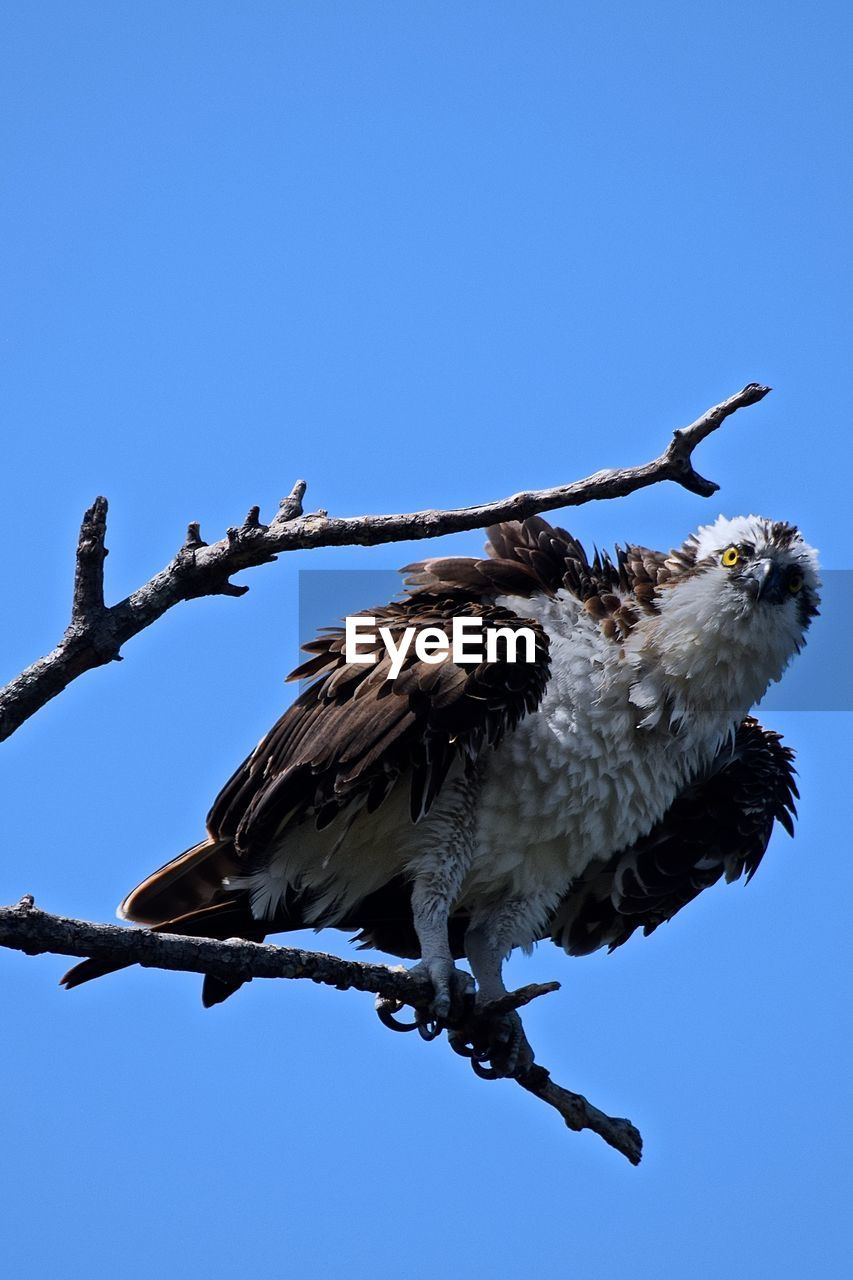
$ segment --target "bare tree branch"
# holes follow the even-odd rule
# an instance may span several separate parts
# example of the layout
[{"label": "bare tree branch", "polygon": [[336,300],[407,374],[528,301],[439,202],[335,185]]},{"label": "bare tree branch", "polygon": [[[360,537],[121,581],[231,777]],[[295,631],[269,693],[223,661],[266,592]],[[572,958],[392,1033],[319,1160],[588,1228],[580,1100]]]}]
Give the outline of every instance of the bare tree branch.
[{"label": "bare tree branch", "polygon": [[609,1145],[620,1152],[635,1166],[641,1162],[643,1145],[641,1134],[628,1119],[611,1117],[594,1106],[582,1095],[571,1092],[551,1080],[549,1071],[535,1063],[528,1073],[516,1081],[524,1088],[557,1110],[568,1128],[577,1132],[588,1129],[597,1134]]},{"label": "bare tree branch", "polygon": [[190,524],[185,542],[171,563],[123,601],[109,607],[104,604],[103,581],[107,501],[100,496],[84,516],[78,546],[71,622],[59,645],[0,690],[0,740],[4,739],[84,672],[119,658],[121,646],[181,601],[218,594],[242,596],[249,588],[229,581],[233,573],[272,561],[282,552],[326,546],[367,545],[430,538],[592,501],[619,497],[668,479],[701,496],[711,496],[719,486],[694,471],[692,451],[738,409],[759,402],[771,388],[753,383],[708,411],[688,427],[677,430],[662,455],[638,467],[605,470],[564,486],[516,494],[503,500],[455,510],[426,510],[414,513],[332,519],[323,510],[305,516],[302,510],[305,482],[297,482],[268,527],[259,521],[259,507],[252,507],[241,527],[228,529],[227,537],[209,546],[202,540],[198,524]]},{"label": "bare tree branch", "polygon": [[[405,1004],[425,1011],[433,993],[429,980],[402,969],[342,959],[326,954],[240,940],[220,941],[95,923],[57,916],[38,910],[29,894],[15,906],[0,907],[0,945],[32,955],[47,953],[91,958],[123,966],[135,963],[150,968],[207,973],[230,981],[257,978],[307,979],[342,990],[351,989],[371,992],[395,1009]],[[557,1110],[572,1131],[591,1130],[637,1165],[643,1152],[641,1135],[628,1120],[607,1116],[581,1096],[554,1083],[545,1068],[535,1063],[515,1079],[518,1084]],[[475,1040],[479,1030],[497,1015],[517,1009],[558,988],[558,983],[533,984],[508,994],[468,1017],[461,1028],[466,1038]]]},{"label": "bare tree branch", "polygon": [[105,610],[104,593],[104,561],[108,553],[105,546],[107,504],[106,499],[99,497],[84,515],[79,536],[76,558],[76,568],[72,604],[72,615],[71,626],[84,629],[99,624]]}]

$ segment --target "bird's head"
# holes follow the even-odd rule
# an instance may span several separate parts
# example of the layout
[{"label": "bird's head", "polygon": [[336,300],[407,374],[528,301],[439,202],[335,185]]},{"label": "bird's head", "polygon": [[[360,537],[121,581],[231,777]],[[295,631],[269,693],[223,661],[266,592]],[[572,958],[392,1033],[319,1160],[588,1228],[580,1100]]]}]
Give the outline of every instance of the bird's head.
[{"label": "bird's head", "polygon": [[683,550],[694,563],[690,576],[704,579],[721,614],[747,622],[758,621],[760,625],[789,636],[793,650],[797,648],[817,611],[819,586],[817,552],[804,541],[796,526],[751,515],[731,518],[721,516],[713,523],[701,528],[686,541]]},{"label": "bird's head", "polygon": [[[793,525],[752,515],[718,519],[690,536],[667,562],[669,577],[658,587],[658,614],[645,624],[646,636],[637,640],[642,678],[631,700],[649,707],[662,688],[654,673],[656,667],[681,708],[705,706],[735,721],[763,696],[769,684],[779,679],[793,656],[799,651],[819,602],[818,556]],[[652,659],[651,665],[641,657],[642,647]]]}]

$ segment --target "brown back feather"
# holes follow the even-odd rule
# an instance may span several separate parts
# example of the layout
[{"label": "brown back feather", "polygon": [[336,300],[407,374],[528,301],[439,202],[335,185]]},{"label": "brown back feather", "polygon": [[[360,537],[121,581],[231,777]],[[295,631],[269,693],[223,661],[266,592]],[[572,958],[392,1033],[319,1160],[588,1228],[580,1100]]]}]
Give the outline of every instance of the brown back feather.
[{"label": "brown back feather", "polygon": [[[386,680],[387,663],[380,661],[374,666],[345,664],[343,628],[330,628],[305,648],[314,655],[289,678],[316,677],[224,786],[207,817],[212,839],[232,840],[240,857],[261,852],[281,826],[312,818],[321,828],[350,805],[364,805],[372,813],[403,774],[409,778],[411,818],[415,822],[430,809],[452,763],[461,757],[469,767],[483,750],[498,743],[540,700],[549,676],[548,639],[541,625],[484,601],[466,601],[446,595],[416,597],[364,613],[399,638],[406,627],[439,626],[449,637],[454,614],[481,618],[485,627],[532,628],[536,641],[536,660],[456,665],[449,659],[433,666],[417,660],[412,645],[397,680]],[[377,634],[376,657],[381,660],[385,653]]]},{"label": "brown back feather", "polygon": [[449,592],[489,599],[507,595],[527,598],[538,594],[552,597],[560,590],[571,593],[580,601],[607,637],[619,642],[628,634],[643,613],[657,613],[660,588],[695,570],[695,548],[689,543],[666,554],[636,545],[616,548],[615,561],[605,552],[595,551],[591,560],[582,545],[571,534],[537,516],[521,522],[505,522],[488,529],[487,560],[445,556],[411,564],[405,568],[407,587],[412,594]]}]

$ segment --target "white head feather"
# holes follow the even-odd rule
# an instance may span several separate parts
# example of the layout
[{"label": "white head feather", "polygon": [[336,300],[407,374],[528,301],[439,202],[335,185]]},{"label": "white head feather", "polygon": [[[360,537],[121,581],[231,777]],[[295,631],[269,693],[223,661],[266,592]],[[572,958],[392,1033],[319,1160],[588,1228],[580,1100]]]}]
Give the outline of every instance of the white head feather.
[{"label": "white head feather", "polygon": [[[700,527],[688,541],[688,545],[695,547],[696,562],[723,551],[726,547],[743,543],[752,543],[760,555],[763,550],[774,549],[773,528],[779,529],[779,522],[757,515],[726,517],[721,514],[714,522]],[[796,561],[807,578],[807,584],[815,590],[819,587],[817,551],[803,540],[797,530],[788,552],[789,556]],[[809,571],[813,579],[809,583]]]},{"label": "white head feather", "polygon": [[[642,725],[650,728],[664,720],[679,721],[687,738],[710,718],[721,726],[721,741],[763,695],[770,684],[779,680],[792,657],[800,650],[819,592],[817,553],[797,531],[763,517],[752,515],[731,518],[722,517],[698,530],[685,544],[684,551],[695,552],[696,570],[677,577],[662,590],[658,615],[642,620],[629,640],[628,653],[639,674],[630,699],[647,713]],[[775,604],[760,602],[739,588],[731,568],[723,564],[722,553],[731,546],[749,548],[748,557],[755,561],[768,559],[789,572],[793,566],[802,577],[802,587]]]}]

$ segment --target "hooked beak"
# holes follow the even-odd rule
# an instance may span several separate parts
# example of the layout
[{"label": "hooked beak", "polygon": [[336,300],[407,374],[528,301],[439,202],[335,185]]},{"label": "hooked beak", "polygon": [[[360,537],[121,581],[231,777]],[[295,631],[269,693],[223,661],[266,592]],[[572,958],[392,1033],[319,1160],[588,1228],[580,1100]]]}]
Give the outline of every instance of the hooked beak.
[{"label": "hooked beak", "polygon": [[756,563],[752,568],[747,579],[746,585],[750,593],[756,601],[763,600],[776,604],[784,598],[784,585],[782,572],[774,559],[770,558],[764,558]]}]

